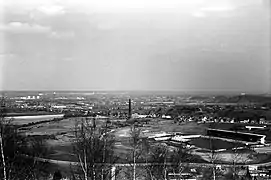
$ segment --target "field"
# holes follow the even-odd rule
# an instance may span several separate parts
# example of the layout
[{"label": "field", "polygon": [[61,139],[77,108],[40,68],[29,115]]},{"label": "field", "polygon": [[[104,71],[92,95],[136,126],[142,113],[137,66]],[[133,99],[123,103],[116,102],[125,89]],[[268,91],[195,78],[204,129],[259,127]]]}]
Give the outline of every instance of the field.
[{"label": "field", "polygon": [[[50,150],[50,153],[47,158],[50,158],[58,160],[74,161],[75,159],[72,153],[71,141],[73,143],[73,132],[74,128],[79,121],[80,123],[82,118],[68,118],[60,121],[43,123],[43,124],[34,125],[30,127],[22,128],[21,132],[27,135],[54,135],[55,139],[50,139],[46,140],[46,144]],[[148,134],[143,133],[148,131],[152,134],[158,132],[164,131],[168,132],[172,132],[193,133],[197,132],[202,131],[201,127],[194,123],[189,123],[185,126],[177,126],[171,121],[152,121],[149,125],[144,127],[140,127],[141,132],[141,136],[144,137],[148,135]],[[130,131],[130,127],[126,127],[113,130],[112,133],[116,138],[115,151],[116,155],[123,157],[127,156],[130,152],[131,148],[129,143]],[[45,120],[44,117],[38,117],[30,119],[23,118],[14,120],[12,121],[17,124],[19,121],[19,124],[35,122]],[[97,119],[97,127],[105,122],[103,120],[99,121]]]},{"label": "field", "polygon": [[201,124],[199,124],[195,122],[191,122],[183,123],[179,125],[175,124],[173,120],[163,120],[157,119],[159,120],[154,120],[149,123],[150,124],[143,126],[145,127],[140,127],[142,133],[143,132],[147,131],[151,132],[150,134],[156,133],[159,132],[178,133],[187,134],[198,134],[205,135],[206,127]]},{"label": "field", "polygon": [[[76,161],[77,159],[73,153],[72,143],[74,140],[74,136],[73,132],[74,128],[83,118],[69,118],[59,121],[54,121],[35,125],[23,128],[20,131],[27,135],[54,135],[54,139],[50,139],[46,140],[46,145],[50,152],[46,158],[57,160],[72,161]],[[207,124],[200,124],[193,122],[184,123],[179,125],[175,124],[172,120],[167,120],[155,119],[139,128],[141,132],[141,137],[146,137],[157,133],[164,132],[172,133],[176,132],[184,134],[198,134],[205,135],[206,129],[210,126]],[[210,139],[206,137],[201,137],[190,140],[189,144],[196,146],[192,154],[199,156],[206,161],[210,161],[210,151],[203,151],[206,150],[210,150],[229,149],[235,147],[242,147],[243,144],[236,142],[231,142],[220,139]],[[115,136],[116,142],[114,146],[114,150],[116,155],[124,159],[131,153],[131,147],[129,139],[130,137],[130,131],[131,127],[127,126],[128,127],[116,128],[111,131],[111,134]],[[39,117],[41,116],[33,117],[31,118],[16,118],[13,122],[21,124],[46,120],[45,116]],[[218,155],[221,162],[228,162],[232,161],[233,153],[231,152],[220,152],[216,154]],[[240,155],[239,162],[251,162],[256,161],[255,157],[246,152],[238,154]],[[102,120],[96,120],[97,128],[106,121]],[[233,124],[220,124],[225,128],[231,128]],[[264,154],[266,152],[260,148],[257,148],[257,152]],[[91,124],[91,120],[88,122]]]}]

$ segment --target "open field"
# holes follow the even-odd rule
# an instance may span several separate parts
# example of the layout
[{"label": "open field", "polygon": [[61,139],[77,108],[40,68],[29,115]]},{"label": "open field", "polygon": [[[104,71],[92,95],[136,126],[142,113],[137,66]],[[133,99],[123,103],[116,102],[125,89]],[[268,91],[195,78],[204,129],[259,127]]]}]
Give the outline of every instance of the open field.
[{"label": "open field", "polygon": [[[27,135],[54,135],[54,139],[50,139],[46,140],[46,145],[48,146],[50,154],[46,158],[58,160],[71,161],[76,161],[77,159],[73,154],[72,143],[74,140],[73,131],[75,127],[83,118],[70,118],[64,119],[60,121],[49,122],[28,127],[22,130]],[[180,124],[181,125],[174,124],[172,120],[165,120],[155,119],[146,124],[142,127],[138,127],[141,132],[141,137],[147,137],[154,134],[164,132],[172,133],[191,134],[198,134],[205,135],[206,128],[208,128],[208,124],[199,124],[195,122],[191,122]],[[202,160],[209,161],[210,154],[209,152],[197,151],[200,149],[205,150],[212,149],[216,150],[223,149],[229,149],[235,147],[240,147],[244,145],[237,142],[230,142],[219,139],[211,139],[204,137],[192,139],[188,144],[193,145],[197,148],[193,153],[198,156],[202,157]],[[115,136],[116,140],[114,148],[115,154],[124,159],[131,153],[131,148],[129,140],[131,127],[127,126],[126,127],[118,128],[112,130],[111,134]],[[218,155],[221,162],[228,162],[232,161],[232,152],[222,152],[218,154]],[[249,156],[249,153],[245,152],[241,154],[240,162],[256,162],[256,158]],[[103,120],[97,120],[96,122],[98,129],[105,121]],[[257,148],[257,152],[263,153],[267,152],[268,148],[266,149]],[[25,119],[25,122],[29,123],[33,121],[35,122],[35,119]],[[225,124],[227,128],[231,126],[231,124]],[[91,124],[91,120],[88,122]]]},{"label": "open field", "polygon": [[157,124],[150,125],[153,130],[154,128],[160,131],[171,132],[177,132],[185,134],[205,134],[205,131],[206,127],[201,124],[199,124],[195,122],[191,122],[183,123],[179,125],[175,124],[173,120],[160,120],[162,121],[158,121]]}]

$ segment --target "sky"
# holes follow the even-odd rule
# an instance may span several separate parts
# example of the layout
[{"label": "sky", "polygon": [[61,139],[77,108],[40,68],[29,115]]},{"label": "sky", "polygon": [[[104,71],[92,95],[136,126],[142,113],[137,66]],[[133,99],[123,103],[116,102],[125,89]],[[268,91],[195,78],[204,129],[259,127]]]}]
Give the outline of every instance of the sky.
[{"label": "sky", "polygon": [[270,0],[264,0],[135,0],[11,0],[0,0],[0,90],[80,90],[84,91],[103,90],[190,91],[218,91],[257,92],[264,93],[271,92],[270,34]]}]

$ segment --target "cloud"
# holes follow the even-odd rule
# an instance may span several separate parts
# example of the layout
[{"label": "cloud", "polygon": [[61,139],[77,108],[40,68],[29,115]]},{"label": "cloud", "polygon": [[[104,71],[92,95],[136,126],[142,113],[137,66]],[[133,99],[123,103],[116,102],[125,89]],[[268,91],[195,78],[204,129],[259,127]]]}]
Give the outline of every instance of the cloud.
[{"label": "cloud", "polygon": [[63,6],[55,5],[52,5],[48,6],[41,6],[36,9],[41,12],[42,12],[42,13],[50,16],[59,15],[65,14],[65,10]]},{"label": "cloud", "polygon": [[120,22],[114,21],[106,21],[102,22],[99,22],[97,26],[98,29],[103,30],[109,30],[117,28],[120,26]]},{"label": "cloud", "polygon": [[210,6],[208,7],[203,7],[200,9],[201,11],[210,12],[222,12],[235,10],[235,7],[231,6]]},{"label": "cloud", "polygon": [[72,62],[73,60],[73,58],[71,57],[65,57],[67,58],[63,58],[62,60],[68,62]]},{"label": "cloud", "polygon": [[10,23],[0,26],[0,30],[15,33],[47,33],[51,31],[51,29],[52,28],[43,26],[36,24],[32,24],[20,22],[10,22]]},{"label": "cloud", "polygon": [[203,18],[207,16],[208,15],[204,12],[200,11],[194,11],[196,12],[192,12],[192,16],[199,18]]},{"label": "cloud", "polygon": [[7,63],[15,57],[15,54],[9,53],[0,53],[0,72],[1,70],[0,77],[0,90],[4,89],[3,88],[4,79],[5,73],[5,68]]},{"label": "cloud", "polygon": [[192,16],[200,18],[213,16],[218,17],[236,17],[237,14],[241,12],[239,11],[242,10],[248,11],[256,6],[257,6],[261,5],[262,1],[263,0],[218,0],[220,1],[214,0],[206,0],[205,3],[203,3],[197,7],[195,11],[192,12]]},{"label": "cloud", "polygon": [[68,7],[67,9],[71,9],[74,11],[79,11],[87,14],[98,13],[113,13],[111,12],[118,13],[126,13],[139,12],[143,13],[148,12],[148,13],[153,12],[172,12],[172,11],[176,12],[185,11],[190,8],[196,5],[200,4],[206,0],[191,0],[187,1],[179,0],[154,0],[156,1],[150,0],[113,0],[115,1],[109,0],[98,0],[100,1],[94,0],[59,0],[58,3],[66,7]]},{"label": "cloud", "polygon": [[215,14],[215,16],[223,17],[227,17],[231,16],[230,12],[235,10],[236,8],[236,7],[229,5],[204,5],[206,6],[199,7],[199,9],[193,12],[192,11],[192,16],[199,18],[204,18]]},{"label": "cloud", "polygon": [[57,32],[53,31],[55,32],[51,32],[49,36],[49,37],[53,38],[62,39],[67,39],[72,38],[76,35],[75,34],[74,32]]},{"label": "cloud", "polygon": [[0,53],[0,59],[2,60],[15,57],[15,54],[9,53]]}]

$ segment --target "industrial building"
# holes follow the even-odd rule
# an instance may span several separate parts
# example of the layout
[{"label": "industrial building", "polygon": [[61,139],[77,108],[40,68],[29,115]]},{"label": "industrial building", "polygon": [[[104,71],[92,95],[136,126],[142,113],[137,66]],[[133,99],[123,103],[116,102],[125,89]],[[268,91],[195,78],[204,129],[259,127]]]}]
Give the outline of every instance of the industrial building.
[{"label": "industrial building", "polygon": [[207,135],[210,136],[224,138],[231,139],[239,141],[243,141],[255,143],[265,144],[265,140],[266,136],[264,135],[249,133],[240,132],[236,131],[225,130],[219,129],[207,129]]}]

